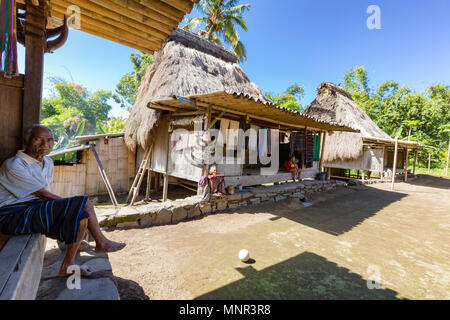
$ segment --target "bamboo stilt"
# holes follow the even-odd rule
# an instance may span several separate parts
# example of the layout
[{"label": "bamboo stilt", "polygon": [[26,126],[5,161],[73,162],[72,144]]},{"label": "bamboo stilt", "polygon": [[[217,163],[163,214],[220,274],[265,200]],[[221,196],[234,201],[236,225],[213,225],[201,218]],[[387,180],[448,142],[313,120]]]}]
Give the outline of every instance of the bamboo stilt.
[{"label": "bamboo stilt", "polygon": [[398,138],[396,138],[395,141],[394,157],[393,164],[392,180],[391,183],[391,191],[394,191],[395,177],[396,173],[397,161],[398,143]]}]

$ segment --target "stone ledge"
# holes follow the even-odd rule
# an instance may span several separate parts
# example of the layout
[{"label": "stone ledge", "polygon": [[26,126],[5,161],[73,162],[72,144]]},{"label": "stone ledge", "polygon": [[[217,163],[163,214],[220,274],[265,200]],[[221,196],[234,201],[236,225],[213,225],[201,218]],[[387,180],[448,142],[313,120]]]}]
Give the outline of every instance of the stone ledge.
[{"label": "stone ledge", "polygon": [[105,213],[101,212],[102,219],[98,221],[102,227],[147,227],[178,223],[186,220],[198,218],[212,213],[228,211],[242,206],[253,205],[269,201],[281,201],[292,195],[302,197],[306,194],[334,190],[338,185],[335,180],[326,181],[306,180],[305,181],[292,183],[285,183],[278,185],[253,187],[242,190],[238,190],[233,194],[219,197],[211,196],[210,202],[203,202],[200,196],[193,196],[188,198],[156,204],[148,204],[137,207],[124,207],[116,214],[103,217]]},{"label": "stone ledge", "polygon": [[88,250],[77,253],[76,261],[77,265],[88,264],[93,271],[93,275],[88,278],[81,278],[80,285],[80,289],[69,289],[67,285],[69,277],[62,278],[57,276],[64,254],[58,249],[51,249],[46,252],[46,257],[44,264],[43,272],[37,295],[37,300],[120,300],[116,280],[112,272],[112,268],[106,253],[94,253],[94,246],[89,246]]},{"label": "stone ledge", "polygon": [[34,300],[37,293],[42,270],[46,241],[46,237],[38,234],[11,237],[0,253],[0,300]]}]

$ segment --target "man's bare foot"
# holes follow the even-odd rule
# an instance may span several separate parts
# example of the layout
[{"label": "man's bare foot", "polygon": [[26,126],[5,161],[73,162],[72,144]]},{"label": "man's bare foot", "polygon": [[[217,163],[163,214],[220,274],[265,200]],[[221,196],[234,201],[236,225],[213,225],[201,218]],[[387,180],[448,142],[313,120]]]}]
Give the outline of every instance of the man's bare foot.
[{"label": "man's bare foot", "polygon": [[62,266],[61,267],[58,273],[58,276],[61,277],[66,277],[72,274],[73,274],[73,272],[69,273],[67,273],[67,269],[72,266],[73,267],[78,267],[80,271],[80,275],[83,277],[89,277],[91,276],[93,272],[89,266],[85,264],[81,265],[82,266],[74,265],[68,266],[67,268]]},{"label": "man's bare foot", "polygon": [[109,253],[118,251],[123,249],[126,245],[125,243],[120,243],[109,240],[105,240],[105,242],[104,243],[100,243],[96,245],[95,252],[100,253]]}]

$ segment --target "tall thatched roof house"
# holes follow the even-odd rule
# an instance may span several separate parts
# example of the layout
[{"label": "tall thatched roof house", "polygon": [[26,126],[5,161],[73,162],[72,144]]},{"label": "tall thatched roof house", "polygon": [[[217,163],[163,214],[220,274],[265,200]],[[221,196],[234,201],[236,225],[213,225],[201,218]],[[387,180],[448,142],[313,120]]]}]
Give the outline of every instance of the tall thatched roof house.
[{"label": "tall thatched roof house", "polygon": [[251,81],[237,64],[237,56],[232,52],[185,30],[177,29],[168,38],[162,49],[155,54],[155,61],[148,69],[141,83],[135,104],[130,111],[130,115],[126,124],[125,133],[127,145],[134,151],[138,145],[146,150],[153,138],[152,132],[157,126],[163,110],[149,108],[149,102],[176,96],[185,97],[223,91],[242,92],[254,99],[269,103],[262,93],[259,87]]},{"label": "tall thatched roof house", "polygon": [[[323,155],[324,166],[331,168],[352,169],[374,171],[382,172],[393,166],[393,154],[391,147],[395,145],[395,140],[393,139],[377,126],[373,120],[361,109],[353,99],[350,93],[345,90],[341,87],[329,82],[324,82],[319,86],[317,97],[304,112],[305,115],[313,117],[319,120],[336,122],[342,125],[348,126],[359,130],[359,133],[341,132],[336,132],[327,135]],[[424,147],[415,141],[398,141],[400,149],[417,148]],[[398,158],[397,167],[402,169],[404,165],[405,156],[401,149]]]},{"label": "tall thatched roof house", "polygon": [[[313,135],[328,131],[358,131],[351,128],[337,124],[332,121],[321,121],[292,110],[276,106],[264,97],[259,87],[251,81],[237,64],[237,56],[232,52],[206,39],[178,28],[166,41],[160,51],[155,54],[155,62],[148,69],[139,89],[136,104],[132,107],[125,129],[126,143],[131,150],[138,151],[138,162],[153,150],[149,158],[151,171],[175,178],[197,181],[205,172],[205,166],[196,166],[189,163],[171,148],[171,130],[178,125],[191,130],[196,121],[202,122],[203,129],[222,128],[224,121],[233,121],[240,128],[246,130],[252,125],[258,128],[276,129],[286,132],[301,131],[312,140]],[[226,183],[231,184],[253,185],[279,179],[286,180],[286,176],[272,177],[256,177],[241,164],[218,165],[218,170],[226,174]],[[317,165],[314,172],[310,175],[317,173]]]}]

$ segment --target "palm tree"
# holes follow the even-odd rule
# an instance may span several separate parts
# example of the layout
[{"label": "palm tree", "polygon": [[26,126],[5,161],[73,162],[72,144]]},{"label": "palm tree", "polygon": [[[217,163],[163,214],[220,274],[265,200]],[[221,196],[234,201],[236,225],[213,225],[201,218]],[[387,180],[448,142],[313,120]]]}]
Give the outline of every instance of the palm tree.
[{"label": "palm tree", "polygon": [[246,50],[243,44],[240,40],[238,31],[236,30],[235,25],[239,26],[247,32],[247,27],[243,13],[251,8],[249,4],[238,4],[240,0],[201,0],[200,2],[195,4],[196,10],[203,16],[184,19],[188,23],[181,28],[194,31],[204,22],[206,25],[206,31],[204,37],[222,46],[223,46],[221,39],[225,40],[225,43],[231,46],[238,57],[239,62],[246,60]]}]

